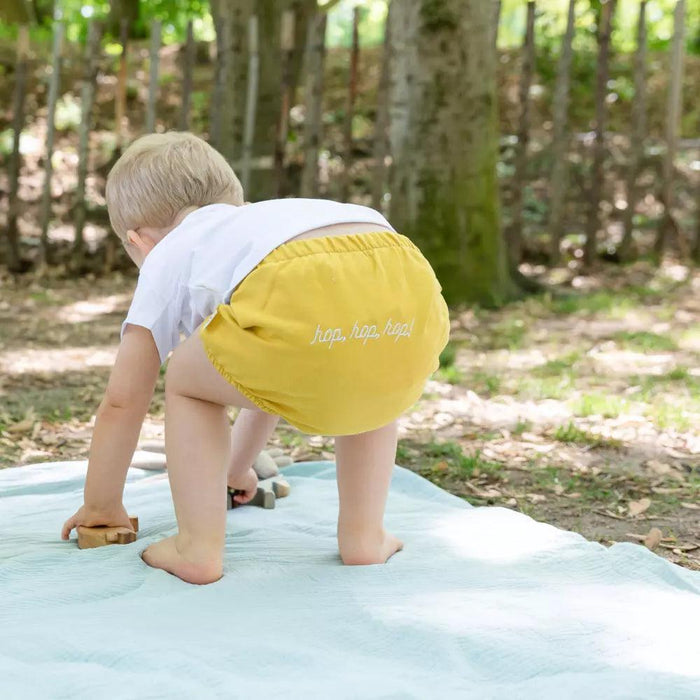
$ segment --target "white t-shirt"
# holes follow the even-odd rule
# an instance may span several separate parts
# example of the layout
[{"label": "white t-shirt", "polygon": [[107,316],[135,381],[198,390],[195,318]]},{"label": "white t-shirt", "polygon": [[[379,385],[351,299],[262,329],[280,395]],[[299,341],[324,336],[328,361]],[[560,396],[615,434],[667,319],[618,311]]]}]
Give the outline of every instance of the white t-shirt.
[{"label": "white t-shirt", "polygon": [[236,287],[273,250],[294,237],[316,228],[343,223],[367,223],[394,230],[380,213],[367,207],[324,200],[294,198],[265,201],[238,207],[227,204],[214,204],[200,208],[191,213],[153,248],[142,265],[132,303],[122,327],[122,335],[127,324],[142,326],[151,331],[162,363],[179,342],[181,333],[188,337],[221,303],[227,303]]}]

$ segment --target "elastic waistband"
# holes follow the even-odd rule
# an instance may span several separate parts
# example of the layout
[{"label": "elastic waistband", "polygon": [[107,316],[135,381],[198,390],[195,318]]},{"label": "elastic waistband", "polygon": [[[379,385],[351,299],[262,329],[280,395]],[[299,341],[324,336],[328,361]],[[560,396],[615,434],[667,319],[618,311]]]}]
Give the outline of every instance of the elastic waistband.
[{"label": "elastic waistband", "polygon": [[389,231],[378,231],[366,233],[333,236],[296,240],[286,243],[277,248],[262,261],[261,265],[269,264],[317,254],[327,254],[364,251],[382,248],[404,248],[418,250],[414,243],[403,235]]}]

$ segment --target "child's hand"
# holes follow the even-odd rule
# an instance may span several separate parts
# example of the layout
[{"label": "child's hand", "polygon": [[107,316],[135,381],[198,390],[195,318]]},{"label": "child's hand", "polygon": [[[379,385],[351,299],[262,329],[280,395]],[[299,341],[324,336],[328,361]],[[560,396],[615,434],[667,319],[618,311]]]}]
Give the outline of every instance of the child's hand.
[{"label": "child's hand", "polygon": [[125,527],[133,531],[129,518],[122,504],[110,510],[96,510],[83,505],[75,514],[64,523],[62,530],[61,536],[63,540],[68,540],[70,536],[71,531],[79,526],[93,527],[98,526]]},{"label": "child's hand", "polygon": [[228,486],[231,489],[242,492],[234,494],[233,499],[237,504],[244,504],[251,500],[255,495],[257,491],[258,481],[257,475],[252,467],[241,475],[233,479],[229,478]]}]

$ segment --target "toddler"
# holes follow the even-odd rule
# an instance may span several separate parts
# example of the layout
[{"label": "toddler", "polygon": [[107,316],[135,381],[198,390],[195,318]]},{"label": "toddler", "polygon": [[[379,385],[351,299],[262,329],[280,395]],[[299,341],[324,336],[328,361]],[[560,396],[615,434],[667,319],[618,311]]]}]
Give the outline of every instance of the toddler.
[{"label": "toddler", "polygon": [[[130,526],[122,501],[125,478],[162,364],[171,352],[165,386],[165,442],[169,478],[179,532],[146,548],[142,560],[194,584],[207,584],[222,577],[227,486],[240,492],[235,499],[244,504],[256,493],[257,478],[251,466],[281,417],[305,433],[334,436],[339,499],[338,544],[342,562],[355,565],[385,563],[403,544],[383,527],[384,510],[397,447],[397,417],[417,401],[449,337],[449,314],[433,271],[416,246],[394,230],[381,214],[364,206],[309,199],[281,199],[244,205],[241,184],[222,156],[196,136],[176,132],[144,136],[128,148],[109,174],[106,193],[111,224],[141,273],[124,325],[118,353],[95,423],[82,507],[62,526],[64,540],[77,525]],[[231,430],[227,416],[228,405],[241,409]]]}]

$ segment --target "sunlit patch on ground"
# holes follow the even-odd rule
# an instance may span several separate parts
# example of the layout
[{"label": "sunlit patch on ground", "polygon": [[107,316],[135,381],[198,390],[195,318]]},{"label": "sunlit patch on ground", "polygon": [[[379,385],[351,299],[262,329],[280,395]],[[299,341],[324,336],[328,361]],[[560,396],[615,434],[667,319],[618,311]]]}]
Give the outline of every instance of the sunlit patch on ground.
[{"label": "sunlit patch on ground", "polygon": [[87,347],[72,347],[56,349],[29,349],[22,351],[8,351],[0,354],[0,372],[15,375],[30,373],[56,373],[78,371],[93,367],[109,367],[113,365],[116,354],[116,346],[98,347],[91,346]]},{"label": "sunlit patch on ground", "polygon": [[60,309],[57,314],[57,318],[62,321],[72,323],[89,321],[100,315],[112,313],[117,310],[122,309],[130,302],[131,295],[127,294],[122,294],[118,295],[112,295],[84,301],[80,301],[69,304]]}]

